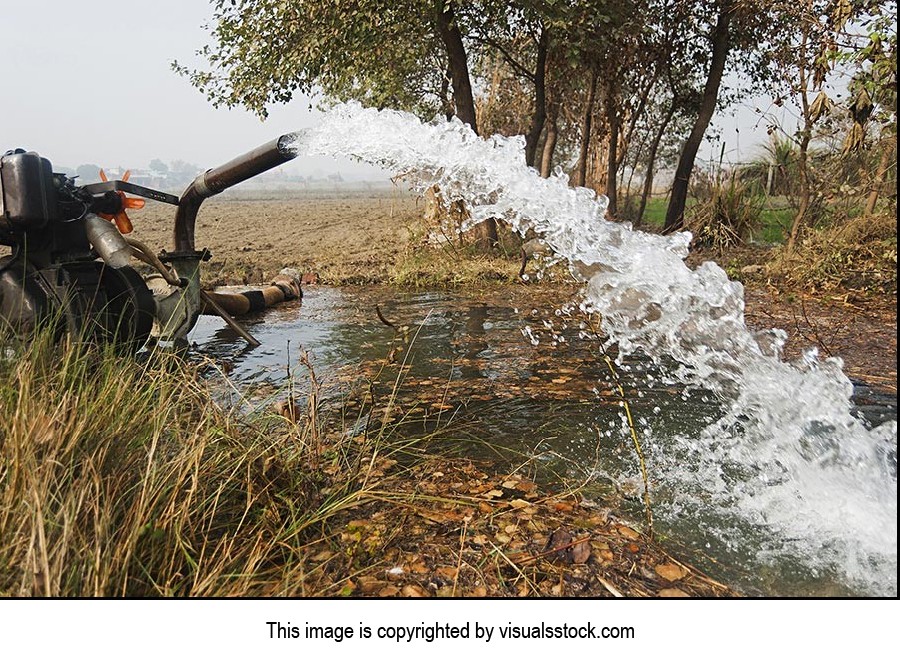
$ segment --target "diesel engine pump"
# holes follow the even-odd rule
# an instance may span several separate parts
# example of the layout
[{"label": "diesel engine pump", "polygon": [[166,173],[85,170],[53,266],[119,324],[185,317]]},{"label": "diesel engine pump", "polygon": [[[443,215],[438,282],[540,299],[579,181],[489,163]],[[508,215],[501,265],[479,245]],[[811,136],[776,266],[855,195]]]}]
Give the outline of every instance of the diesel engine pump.
[{"label": "diesel engine pump", "polygon": [[[201,312],[212,309],[252,344],[256,342],[236,324],[214,295],[200,289],[200,264],[209,258],[209,250],[195,248],[194,223],[203,200],[295,157],[296,134],[286,134],[196,178],[180,197],[129,182],[127,173],[119,180],[108,181],[79,185],[77,179],[53,171],[50,161],[33,152],[15,149],[0,156],[0,244],[11,247],[11,254],[0,257],[0,324],[22,337],[40,327],[46,326],[96,341],[111,341],[132,351],[141,348],[152,335],[162,341],[184,343]],[[143,208],[145,198],[175,206],[174,250],[156,253],[145,244],[129,235],[133,228],[126,210]],[[298,297],[299,287],[276,280],[264,300]],[[152,274],[142,276],[133,266],[133,258],[150,266]]]}]

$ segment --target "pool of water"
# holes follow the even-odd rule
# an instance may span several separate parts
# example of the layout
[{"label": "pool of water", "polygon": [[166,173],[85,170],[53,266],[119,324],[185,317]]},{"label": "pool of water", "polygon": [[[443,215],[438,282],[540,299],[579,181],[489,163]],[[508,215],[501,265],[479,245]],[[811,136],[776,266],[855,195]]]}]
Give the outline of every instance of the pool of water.
[{"label": "pool of water", "polygon": [[[454,292],[399,293],[384,289],[345,289],[309,287],[302,303],[288,303],[241,322],[263,344],[252,350],[218,318],[202,317],[191,337],[199,352],[216,360],[235,386],[226,390],[241,404],[263,404],[284,397],[290,382],[302,391],[307,375],[297,359],[307,350],[326,400],[347,402],[353,381],[377,380],[376,395],[395,397],[396,418],[408,418],[402,432],[426,434],[441,428],[440,436],[453,450],[480,457],[492,457],[527,470],[549,485],[584,483],[583,493],[641,522],[641,481],[617,386],[621,382],[638,430],[646,442],[657,530],[678,552],[708,572],[752,593],[787,595],[846,595],[855,592],[835,575],[807,569],[782,558],[766,560],[769,538],[764,529],[749,528],[738,519],[724,519],[721,509],[709,514],[700,504],[683,505],[677,492],[666,490],[664,480],[654,480],[652,447],[666,446],[666,437],[687,436],[707,426],[721,411],[718,401],[702,389],[687,393],[668,384],[655,365],[631,358],[611,371],[598,342],[584,337],[591,332],[583,319],[561,316],[550,308],[492,296],[477,298]],[[857,412],[874,424],[896,418],[896,397],[860,384],[857,388]],[[376,307],[393,328],[380,320]]]}]

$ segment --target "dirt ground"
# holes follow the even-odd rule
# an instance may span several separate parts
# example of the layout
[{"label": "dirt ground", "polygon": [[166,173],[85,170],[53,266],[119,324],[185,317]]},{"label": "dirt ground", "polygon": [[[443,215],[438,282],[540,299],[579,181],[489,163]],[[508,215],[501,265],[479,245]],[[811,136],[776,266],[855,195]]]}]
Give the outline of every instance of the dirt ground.
[{"label": "dirt ground", "polygon": [[[196,227],[196,246],[210,248],[212,255],[207,271],[211,283],[255,283],[267,279],[286,266],[319,273],[323,280],[363,283],[368,280],[383,278],[385,269],[408,239],[421,214],[422,201],[402,187],[370,192],[358,191],[320,192],[288,199],[276,199],[266,193],[216,197],[205,202],[198,215]],[[136,236],[157,249],[171,249],[175,207],[149,201],[144,210],[132,212]]]},{"label": "dirt ground", "polygon": [[790,337],[784,353],[791,359],[798,357],[802,351],[812,347],[818,348],[820,357],[840,357],[844,363],[844,372],[852,379],[864,382],[872,387],[896,394],[897,388],[897,312],[895,296],[893,306],[886,300],[848,300],[846,296],[815,298],[799,295],[787,295],[772,288],[751,286],[745,289],[747,322],[757,328],[779,327],[787,331]]}]

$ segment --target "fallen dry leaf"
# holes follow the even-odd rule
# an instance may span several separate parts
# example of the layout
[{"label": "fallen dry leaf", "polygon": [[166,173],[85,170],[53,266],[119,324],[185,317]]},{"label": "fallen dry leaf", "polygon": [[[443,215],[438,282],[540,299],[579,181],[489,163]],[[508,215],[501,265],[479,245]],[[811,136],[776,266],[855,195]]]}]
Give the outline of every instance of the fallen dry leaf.
[{"label": "fallen dry leaf", "polygon": [[274,409],[277,414],[292,422],[296,423],[303,415],[302,409],[291,399],[284,401],[280,401],[274,404]]},{"label": "fallen dry leaf", "polygon": [[572,542],[573,538],[569,532],[563,529],[556,529],[550,536],[544,550],[546,552],[559,550],[562,551]]},{"label": "fallen dry leaf", "polygon": [[677,581],[683,578],[687,575],[687,571],[678,565],[672,563],[668,563],[656,566],[655,570],[657,574],[668,581],[672,582]]},{"label": "fallen dry leaf", "polygon": [[658,597],[665,598],[685,598],[690,596],[683,591],[677,588],[666,588],[658,591]]},{"label": "fallen dry leaf", "polygon": [[417,510],[416,512],[425,519],[437,523],[456,523],[462,521],[463,515],[452,511],[422,510]]},{"label": "fallen dry leaf", "polygon": [[362,594],[371,594],[379,592],[389,585],[385,582],[371,577],[360,577],[359,582],[359,587]]},{"label": "fallen dry leaf", "polygon": [[583,564],[587,562],[591,553],[590,545],[587,538],[585,538],[576,541],[568,550],[572,564]]},{"label": "fallen dry leaf", "polygon": [[408,584],[402,587],[401,593],[404,597],[419,598],[428,597],[429,595],[427,591],[423,588],[415,584]]},{"label": "fallen dry leaf", "polygon": [[623,536],[631,540],[637,540],[641,537],[640,533],[629,527],[620,525],[617,529],[618,533]]},{"label": "fallen dry leaf", "polygon": [[557,529],[550,536],[544,550],[546,552],[555,551],[557,558],[571,564],[581,564],[586,563],[590,556],[591,552],[589,537],[577,539],[570,533],[563,529]]}]

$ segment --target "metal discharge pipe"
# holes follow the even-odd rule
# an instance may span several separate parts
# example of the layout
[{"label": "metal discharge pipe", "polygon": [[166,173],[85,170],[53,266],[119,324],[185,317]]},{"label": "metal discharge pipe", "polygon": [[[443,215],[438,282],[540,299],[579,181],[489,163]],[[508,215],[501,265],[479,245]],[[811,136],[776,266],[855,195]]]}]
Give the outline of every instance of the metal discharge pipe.
[{"label": "metal discharge pipe", "polygon": [[205,199],[288,161],[296,157],[297,153],[293,146],[299,136],[295,133],[288,133],[256,148],[218,167],[209,170],[197,177],[182,194],[176,213],[174,231],[174,244],[177,253],[195,252],[195,223],[198,210]]}]

